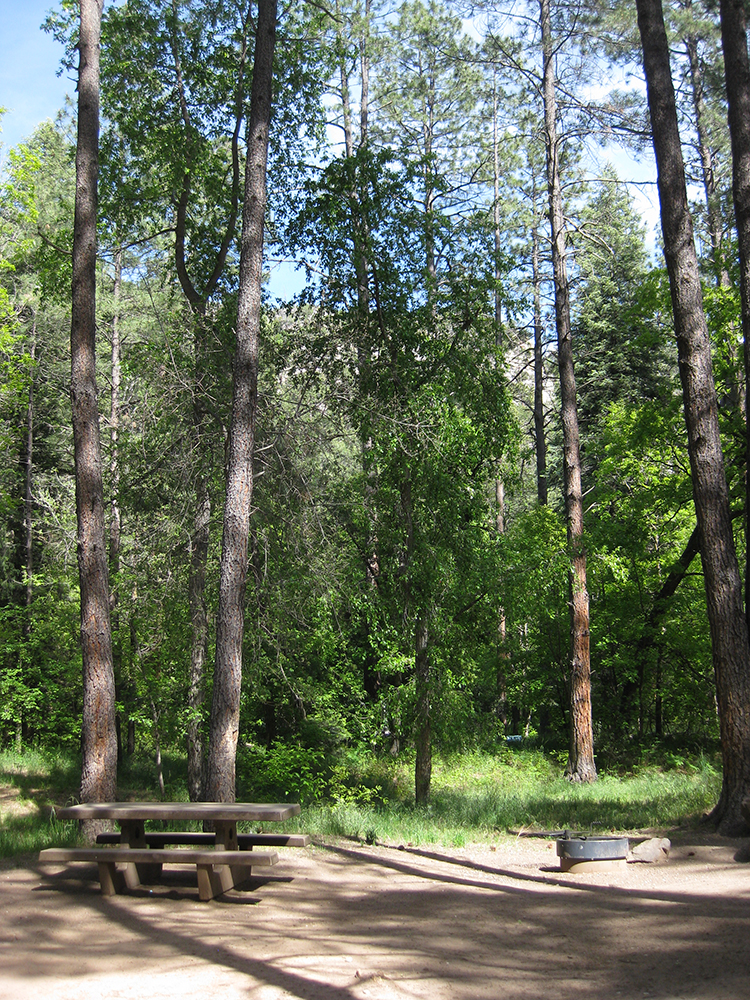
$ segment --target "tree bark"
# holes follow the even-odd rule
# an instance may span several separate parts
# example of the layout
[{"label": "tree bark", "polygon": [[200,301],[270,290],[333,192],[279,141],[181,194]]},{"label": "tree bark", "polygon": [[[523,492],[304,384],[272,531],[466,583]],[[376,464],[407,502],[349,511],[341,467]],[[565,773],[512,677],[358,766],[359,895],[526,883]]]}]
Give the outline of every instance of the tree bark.
[{"label": "tree bark", "polygon": [[[357,336],[357,356],[359,391],[361,398],[365,400],[370,389],[371,367],[371,349],[369,333],[370,303],[367,219],[362,209],[366,199],[367,176],[362,177],[362,160],[356,160],[350,90],[346,57],[346,44],[340,5],[336,3],[336,25],[346,157],[352,163],[351,186],[347,192],[353,239],[353,262],[356,276],[358,327]],[[378,539],[372,501],[376,490],[377,478],[371,429],[370,407],[367,403],[361,412],[364,417],[360,422],[359,432],[363,480],[363,506],[365,513],[366,536],[363,545],[363,565],[365,586],[369,589],[377,587],[379,568]],[[366,0],[359,29],[360,100],[359,133],[359,152],[365,152],[368,141],[369,60],[369,34],[370,0]],[[363,685],[369,696],[374,699],[380,686],[380,675],[376,668],[376,657],[369,650],[363,661]],[[365,636],[369,637],[370,625],[366,615],[362,619]]]},{"label": "tree bark", "polygon": [[[204,765],[201,721],[204,701],[204,678],[208,649],[208,617],[205,599],[206,576],[210,533],[211,501],[204,467],[197,472],[196,496],[196,506],[190,543],[190,570],[188,586],[188,595],[191,624],[191,641],[188,695],[188,718],[186,730],[187,746],[187,776],[189,801],[200,801],[204,796]],[[195,448],[199,458],[206,453],[207,447],[203,444],[206,435],[200,402],[196,397],[193,407],[193,427]]]},{"label": "tree bark", "polygon": [[500,347],[502,343],[502,304],[500,290],[501,273],[500,268],[500,255],[502,244],[502,237],[500,229],[500,207],[499,203],[500,191],[500,172],[499,149],[497,74],[497,63],[493,61],[493,221],[495,260],[494,276],[496,284],[494,292],[494,313],[497,343]]},{"label": "tree bark", "polygon": [[[511,656],[507,644],[507,621],[505,607],[501,605],[498,609],[497,650],[497,667],[495,679],[495,713],[505,728],[507,722],[507,680],[508,670],[511,666]],[[495,478],[495,489],[496,529],[499,539],[505,534],[505,502],[504,483],[502,479]]]},{"label": "tree bark", "polygon": [[706,110],[704,96],[704,76],[699,55],[697,38],[691,35],[685,38],[684,42],[689,64],[693,105],[706,204],[708,227],[717,285],[721,287],[728,287],[730,283],[727,266],[722,247],[722,224],[720,202],[721,195],[717,189],[706,119]]},{"label": "tree bark", "polygon": [[[537,494],[537,499],[540,506],[547,506],[548,498],[546,444],[544,412],[543,330],[541,308],[541,276],[539,262],[539,235],[536,218],[532,230],[532,257],[534,354],[534,398],[533,407]],[[536,211],[536,192],[534,192],[534,211]]]},{"label": "tree bark", "polygon": [[83,665],[83,700],[81,801],[90,802],[114,800],[116,794],[117,747],[115,729],[115,698],[109,606],[109,591],[98,404],[95,371],[95,288],[96,284],[98,143],[99,123],[99,50],[103,0],[81,0],[80,13],[78,127],[73,262],[71,342],[71,397],[74,440],[79,571],[81,596],[81,634]]},{"label": "tree bark", "polygon": [[235,765],[239,724],[244,622],[244,598],[247,573],[250,508],[252,496],[260,323],[266,175],[272,98],[273,66],[277,12],[277,0],[259,0],[246,164],[236,348],[234,363],[233,394],[222,549],[214,679],[206,789],[206,798],[211,801],[233,801],[235,796]]},{"label": "tree bark", "polygon": [[241,175],[239,148],[246,89],[247,32],[251,19],[252,3],[248,2],[243,16],[240,55],[235,92],[235,117],[230,146],[232,167],[230,211],[211,274],[202,289],[197,288],[190,277],[187,258],[187,221],[192,192],[191,183],[194,153],[191,137],[193,129],[176,38],[172,38],[171,47],[176,83],[175,90],[185,131],[184,166],[179,198],[175,206],[175,266],[182,290],[193,311],[194,363],[192,417],[196,503],[189,548],[190,560],[188,594],[191,622],[191,647],[187,698],[188,702],[187,743],[188,792],[191,802],[203,798],[205,781],[202,724],[205,687],[205,667],[208,654],[209,622],[205,596],[211,517],[210,468],[212,455],[204,400],[205,392],[203,381],[206,364],[207,323],[206,306],[223,273],[228,253],[234,239],[240,201]]},{"label": "tree bark", "polygon": [[[111,386],[109,428],[110,434],[110,477],[109,538],[110,618],[112,633],[113,670],[115,679],[116,701],[123,702],[122,671],[122,648],[119,636],[119,580],[121,536],[120,477],[119,446],[121,382],[120,305],[122,278],[122,250],[118,246],[115,252],[115,266],[113,292],[113,309],[111,355]],[[116,728],[118,764],[123,758],[121,717],[116,714]]]},{"label": "tree bark", "polygon": [[115,577],[112,587],[110,601],[112,622],[115,622],[119,600],[118,588],[116,580],[120,567],[121,526],[119,441],[121,389],[122,375],[120,331],[120,304],[122,280],[122,250],[118,247],[115,253],[115,265],[113,295],[113,310],[111,356],[110,439],[110,469],[111,489],[109,543],[109,556],[110,574]]},{"label": "tree bark", "polygon": [[360,143],[363,148],[367,143],[369,128],[369,88],[370,66],[370,38],[371,0],[366,0],[363,15],[363,25],[359,40],[361,84],[360,105]]},{"label": "tree bark", "polygon": [[415,626],[415,679],[417,696],[415,730],[416,757],[415,762],[415,805],[426,805],[429,799],[431,781],[432,759],[431,730],[431,677],[429,653],[429,637],[427,621],[420,615]]},{"label": "tree bark", "polygon": [[[689,63],[694,113],[704,188],[707,220],[716,284],[718,288],[729,288],[731,284],[729,275],[727,255],[723,239],[723,224],[721,208],[722,193],[717,186],[709,130],[706,123],[707,114],[705,102],[704,69],[700,58],[698,39],[694,36],[689,36],[684,40]],[[729,387],[729,401],[747,421],[745,380],[738,374],[737,379],[732,378]],[[738,360],[736,342],[733,330],[726,343],[733,367]],[[748,577],[746,572],[746,591]]]},{"label": "tree bark", "polygon": [[547,179],[551,232],[563,439],[564,492],[568,543],[571,561],[569,599],[571,631],[570,662],[570,738],[569,757],[565,772],[572,781],[591,782],[597,778],[594,756],[591,693],[589,618],[589,597],[587,589],[586,556],[583,540],[583,502],[579,435],[570,314],[569,287],[566,264],[565,227],[559,169],[559,144],[557,135],[554,61],[549,0],[540,0],[540,24],[542,32],[544,123],[547,169]]},{"label": "tree bark", "polygon": [[[739,254],[741,311],[744,348],[746,419],[746,441],[750,441],[750,408],[747,403],[750,386],[750,61],[748,57],[746,13],[743,0],[720,0],[720,14],[733,168],[733,197]],[[750,545],[746,545],[745,588],[745,610],[750,630]],[[746,539],[750,538],[750,476],[746,472],[745,480],[746,488]]]},{"label": "tree bark", "polygon": [[[495,343],[499,351],[502,347],[503,341],[502,308],[502,299],[500,291],[500,257],[502,242],[500,223],[500,170],[498,113],[497,62],[493,66],[493,222],[495,261],[494,276],[496,284],[494,294]],[[501,605],[498,609],[496,692],[496,712],[504,727],[507,719],[507,670],[510,660],[507,645],[507,621],[505,607]],[[495,480],[496,529],[499,537],[504,534],[505,514],[505,503],[504,482],[500,475],[500,462]]]},{"label": "tree bark", "polygon": [[23,624],[23,635],[28,638],[31,632],[31,607],[33,599],[33,462],[34,440],[34,390],[37,331],[35,316],[32,327],[30,356],[32,364],[29,383],[26,428],[26,441],[24,451],[24,470],[25,478],[24,501],[24,600],[26,612]]},{"label": "tree bark", "polygon": [[415,750],[415,801],[417,805],[426,805],[430,795],[432,763],[431,722],[432,681],[429,642],[429,605],[423,594],[417,593],[414,584],[415,563],[417,559],[411,473],[407,464],[400,487],[400,504],[405,526],[405,541],[401,569],[403,601],[403,620],[405,625],[414,619],[414,645],[415,715],[413,727]]},{"label": "tree bark", "polygon": [[703,308],[699,269],[689,209],[668,46],[661,0],[636,0],[656,162],[665,256],[670,282],[697,521],[701,536],[701,551],[712,645],[723,759],[723,779],[720,800],[712,814],[722,834],[736,834],[747,829],[741,812],[742,800],[750,791],[750,652],[742,596],[742,585],[733,537],[728,492],[718,424],[718,409],[710,357],[710,342]]}]

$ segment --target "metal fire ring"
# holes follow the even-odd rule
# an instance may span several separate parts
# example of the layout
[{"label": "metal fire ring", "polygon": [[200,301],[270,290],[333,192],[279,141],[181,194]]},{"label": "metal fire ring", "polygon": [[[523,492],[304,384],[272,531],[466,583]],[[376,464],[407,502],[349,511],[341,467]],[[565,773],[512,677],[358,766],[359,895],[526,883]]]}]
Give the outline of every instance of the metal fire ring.
[{"label": "metal fire ring", "polygon": [[616,837],[576,835],[567,834],[557,840],[557,857],[572,859],[577,861],[596,860],[614,860],[627,858],[629,846],[628,837]]}]

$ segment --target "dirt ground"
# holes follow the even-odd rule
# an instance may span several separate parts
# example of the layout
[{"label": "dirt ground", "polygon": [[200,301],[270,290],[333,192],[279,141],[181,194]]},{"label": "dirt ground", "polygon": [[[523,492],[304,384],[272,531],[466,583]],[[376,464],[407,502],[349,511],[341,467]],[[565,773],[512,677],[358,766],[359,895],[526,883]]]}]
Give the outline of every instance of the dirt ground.
[{"label": "dirt ground", "polygon": [[496,846],[422,850],[403,845],[369,846],[344,841],[285,851],[272,876],[257,879],[209,904],[198,902],[194,870],[166,869],[163,884],[112,897],[100,896],[95,865],[39,866],[33,858],[0,867],[0,999],[9,1000],[43,997],[58,1000],[194,1000],[281,1000],[414,1000],[591,1000],[646,998],[664,1000],[747,1000],[750,996],[750,862],[750,844],[701,834],[673,834],[670,860],[660,865],[629,864],[616,872],[583,875],[561,874],[552,841],[531,838],[501,839]]}]

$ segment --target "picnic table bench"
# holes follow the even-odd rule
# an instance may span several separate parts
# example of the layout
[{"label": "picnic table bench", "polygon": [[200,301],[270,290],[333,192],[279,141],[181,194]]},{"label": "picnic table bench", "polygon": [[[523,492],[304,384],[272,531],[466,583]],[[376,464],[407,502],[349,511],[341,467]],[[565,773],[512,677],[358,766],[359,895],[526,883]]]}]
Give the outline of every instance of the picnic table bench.
[{"label": "picnic table bench", "polygon": [[[257,846],[308,846],[308,835],[267,834],[237,834],[237,822],[282,821],[300,813],[298,804],[121,802],[81,804],[56,810],[58,818],[81,820],[115,820],[120,826],[120,832],[100,834],[97,839],[100,844],[118,844],[114,847],[50,848],[40,851],[39,859],[41,863],[95,862],[98,866],[102,894],[111,895],[159,878],[163,864],[188,864],[196,866],[200,900],[206,901],[229,890],[249,877],[252,867],[275,865],[278,860],[277,852],[260,852],[252,849]],[[215,828],[212,832],[146,832],[145,825],[149,820],[210,822]],[[183,845],[167,849],[166,844]]]},{"label": "picnic table bench", "polygon": [[[237,842],[239,850],[252,850],[255,846],[278,847],[307,847],[310,843],[310,836],[306,834],[261,833],[247,834],[237,833]],[[169,844],[198,845],[215,846],[215,833],[209,832],[177,831],[145,832],[145,841],[149,847],[162,848]],[[120,842],[120,832],[103,832],[96,837],[97,844],[116,844]]]}]

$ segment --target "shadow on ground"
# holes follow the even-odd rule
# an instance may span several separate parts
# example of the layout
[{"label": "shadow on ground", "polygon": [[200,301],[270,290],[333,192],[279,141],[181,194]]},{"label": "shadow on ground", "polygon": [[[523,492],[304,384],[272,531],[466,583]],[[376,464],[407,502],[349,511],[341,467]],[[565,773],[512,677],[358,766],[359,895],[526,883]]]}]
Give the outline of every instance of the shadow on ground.
[{"label": "shadow on ground", "polygon": [[541,870],[553,860],[544,845],[489,854],[467,850],[459,853],[331,844],[285,854],[278,876],[250,881],[243,889],[206,905],[198,902],[193,873],[174,872],[164,884],[126,896],[101,898],[93,868],[47,872],[34,865],[0,871],[0,940],[0,997],[17,1000],[42,994],[64,1000],[87,997],[150,998],[219,996],[223,999],[375,1000],[540,1000],[608,1000],[615,997],[672,1000],[745,1000],[750,993],[750,869],[731,861],[732,845],[718,844],[717,864],[704,860],[712,846],[679,846],[685,860],[583,881]]}]

